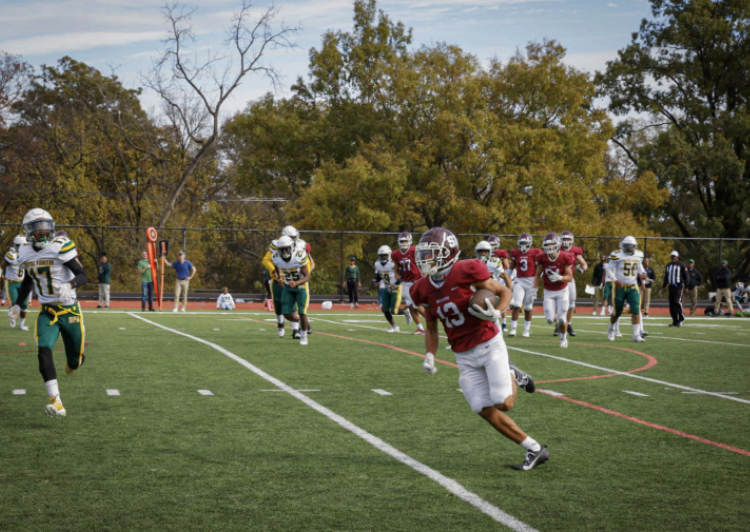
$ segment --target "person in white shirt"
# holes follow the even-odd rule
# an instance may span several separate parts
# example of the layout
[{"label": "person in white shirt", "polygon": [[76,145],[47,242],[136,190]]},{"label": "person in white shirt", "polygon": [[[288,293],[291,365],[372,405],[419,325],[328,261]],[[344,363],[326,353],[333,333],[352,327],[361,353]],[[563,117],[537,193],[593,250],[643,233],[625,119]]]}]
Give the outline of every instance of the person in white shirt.
[{"label": "person in white shirt", "polygon": [[222,288],[223,293],[218,296],[216,308],[223,310],[235,310],[235,304],[233,298],[229,293],[227,287]]}]

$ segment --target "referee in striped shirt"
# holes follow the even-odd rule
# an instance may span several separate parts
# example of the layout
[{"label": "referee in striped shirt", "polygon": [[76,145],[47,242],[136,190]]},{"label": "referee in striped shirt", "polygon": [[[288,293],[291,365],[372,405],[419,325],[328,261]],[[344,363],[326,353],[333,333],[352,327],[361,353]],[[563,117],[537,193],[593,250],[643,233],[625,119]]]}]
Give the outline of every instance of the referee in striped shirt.
[{"label": "referee in striped shirt", "polygon": [[681,300],[688,276],[687,267],[679,259],[679,253],[676,251],[671,251],[671,262],[666,266],[663,287],[669,287],[668,292],[670,312],[673,322],[669,327],[681,327],[682,323],[685,319]]}]

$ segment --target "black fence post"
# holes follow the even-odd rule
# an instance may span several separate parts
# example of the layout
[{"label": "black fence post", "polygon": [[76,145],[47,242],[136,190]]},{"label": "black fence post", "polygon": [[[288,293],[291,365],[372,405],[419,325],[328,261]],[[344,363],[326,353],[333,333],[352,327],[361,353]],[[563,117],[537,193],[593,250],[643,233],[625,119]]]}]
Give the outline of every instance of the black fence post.
[{"label": "black fence post", "polygon": [[719,239],[719,264],[721,263],[723,250],[723,241],[720,237]]},{"label": "black fence post", "polygon": [[183,244],[183,248],[182,248],[185,253],[187,253],[187,228],[183,228],[182,230]]}]

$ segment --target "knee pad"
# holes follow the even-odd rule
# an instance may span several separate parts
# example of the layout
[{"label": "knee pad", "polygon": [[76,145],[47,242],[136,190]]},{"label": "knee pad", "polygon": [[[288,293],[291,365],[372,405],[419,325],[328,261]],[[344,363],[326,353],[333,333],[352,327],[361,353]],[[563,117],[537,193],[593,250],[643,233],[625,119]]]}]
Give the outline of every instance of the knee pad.
[{"label": "knee pad", "polygon": [[48,348],[39,348],[38,356],[39,364],[39,370],[45,382],[58,378],[57,377],[53,359],[52,350]]},{"label": "knee pad", "polygon": [[561,317],[558,319],[558,323],[561,327],[566,324],[567,320],[566,321],[566,317]]},{"label": "knee pad", "polygon": [[550,324],[554,324],[555,322],[555,320],[554,319],[546,318],[547,323]]}]

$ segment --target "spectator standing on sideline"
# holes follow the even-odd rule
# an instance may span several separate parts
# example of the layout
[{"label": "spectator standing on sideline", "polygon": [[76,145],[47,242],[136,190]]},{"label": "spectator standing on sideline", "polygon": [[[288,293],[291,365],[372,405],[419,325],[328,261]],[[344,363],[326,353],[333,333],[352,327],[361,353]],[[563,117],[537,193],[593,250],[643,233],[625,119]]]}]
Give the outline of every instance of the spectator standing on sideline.
[{"label": "spectator standing on sideline", "polygon": [[592,284],[595,289],[592,314],[597,316],[597,308],[601,303],[601,315],[605,315],[605,306],[603,294],[604,286],[604,269],[606,258],[605,254],[600,254],[600,262],[594,266],[593,271]]},{"label": "spectator standing on sideline", "polygon": [[178,312],[179,302],[180,297],[182,294],[183,300],[181,311],[186,313],[186,308],[188,297],[189,282],[193,278],[197,271],[193,264],[185,259],[185,254],[182,250],[178,252],[178,260],[168,264],[175,270],[177,278],[175,285],[174,305],[173,312]]},{"label": "spectator standing on sideline", "polygon": [[650,309],[651,291],[656,280],[655,271],[650,265],[650,257],[645,257],[642,264],[646,274],[645,279],[638,278],[639,285],[641,293],[641,311],[644,317],[648,317],[649,307]]},{"label": "spectator standing on sideline", "polygon": [[106,253],[102,253],[98,270],[99,298],[97,308],[110,308],[110,295],[111,273],[111,266],[108,262],[108,258]]},{"label": "spectator standing on sideline", "polygon": [[670,312],[673,322],[668,326],[673,327],[681,327],[685,319],[681,300],[688,275],[686,266],[679,259],[679,253],[676,251],[671,251],[671,262],[666,266],[663,287],[668,287]]},{"label": "spectator standing on sideline", "polygon": [[693,316],[697,307],[698,299],[698,287],[702,286],[703,282],[703,278],[699,271],[695,267],[695,262],[693,258],[688,261],[688,276],[686,286],[687,296],[690,303],[690,316]]},{"label": "spectator standing on sideline", "polygon": [[350,256],[350,265],[346,267],[345,278],[346,280],[342,286],[347,288],[348,296],[349,296],[350,308],[359,308],[358,301],[358,293],[357,289],[361,286],[361,279],[359,269],[356,263],[356,256]]},{"label": "spectator standing on sideline", "polygon": [[717,290],[716,295],[716,301],[714,311],[715,315],[719,315],[722,299],[726,299],[729,309],[729,317],[733,316],[733,306],[731,292],[730,292],[732,272],[729,268],[727,260],[722,260],[719,269],[714,276],[714,279]]},{"label": "spectator standing on sideline", "polygon": [[220,294],[217,300],[217,304],[216,308],[223,310],[235,310],[235,304],[232,296],[228,291],[228,287],[224,287],[222,290],[222,294]]},{"label": "spectator standing on sideline", "polygon": [[146,303],[148,302],[149,311],[154,311],[153,303],[154,287],[150,265],[147,252],[142,252],[142,258],[137,265],[137,270],[140,275],[142,292],[141,307],[143,313],[146,309]]}]

